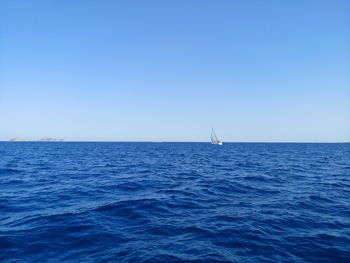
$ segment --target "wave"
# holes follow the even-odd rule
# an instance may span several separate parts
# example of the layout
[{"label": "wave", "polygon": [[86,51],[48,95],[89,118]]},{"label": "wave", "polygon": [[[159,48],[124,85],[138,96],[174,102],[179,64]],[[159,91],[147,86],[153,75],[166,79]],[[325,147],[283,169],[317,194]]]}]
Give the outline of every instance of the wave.
[{"label": "wave", "polygon": [[348,151],[346,145],[320,144],[310,145],[288,144],[227,144],[220,148],[214,148],[209,144],[194,143],[142,144],[132,143],[14,144],[0,144],[2,159],[0,170],[0,262],[266,262],[348,262],[350,247],[350,226],[349,155],[339,157],[339,153]]}]

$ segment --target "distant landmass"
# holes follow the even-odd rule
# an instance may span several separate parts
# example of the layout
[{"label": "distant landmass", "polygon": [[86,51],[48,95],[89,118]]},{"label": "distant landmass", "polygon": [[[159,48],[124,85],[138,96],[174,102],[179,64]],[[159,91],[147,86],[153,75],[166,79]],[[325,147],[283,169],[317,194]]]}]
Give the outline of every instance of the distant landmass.
[{"label": "distant landmass", "polygon": [[47,137],[44,137],[38,140],[39,141],[44,141],[53,142],[57,142],[64,141],[64,139],[60,139]]},{"label": "distant landmass", "polygon": [[13,138],[8,141],[29,141],[23,138]]},{"label": "distant landmass", "polygon": [[60,142],[64,141],[64,139],[60,139],[47,137],[44,137],[38,140],[30,140],[22,138],[20,138],[16,137],[18,138],[13,138],[8,141],[19,141],[17,142],[24,141],[35,141],[50,142]]}]

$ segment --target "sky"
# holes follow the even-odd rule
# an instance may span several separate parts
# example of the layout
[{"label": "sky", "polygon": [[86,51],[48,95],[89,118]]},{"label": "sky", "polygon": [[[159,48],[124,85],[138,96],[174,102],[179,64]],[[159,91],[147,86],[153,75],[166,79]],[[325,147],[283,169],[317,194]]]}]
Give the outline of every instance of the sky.
[{"label": "sky", "polygon": [[71,0],[51,1],[1,0],[0,8],[0,141],[18,137],[34,140],[43,137],[62,138],[66,140],[121,141],[209,141],[211,128],[214,127],[219,138],[225,142],[335,142],[350,141],[350,0],[265,0],[223,0],[215,1],[195,0],[157,1]]}]

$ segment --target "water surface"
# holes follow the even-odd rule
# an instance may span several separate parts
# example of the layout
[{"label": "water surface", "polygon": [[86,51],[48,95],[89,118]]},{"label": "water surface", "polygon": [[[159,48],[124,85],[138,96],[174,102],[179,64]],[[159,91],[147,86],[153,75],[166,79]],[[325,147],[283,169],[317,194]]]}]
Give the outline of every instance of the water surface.
[{"label": "water surface", "polygon": [[236,143],[214,146],[207,143],[89,143],[1,142],[0,150],[0,262],[350,262],[350,144]]}]

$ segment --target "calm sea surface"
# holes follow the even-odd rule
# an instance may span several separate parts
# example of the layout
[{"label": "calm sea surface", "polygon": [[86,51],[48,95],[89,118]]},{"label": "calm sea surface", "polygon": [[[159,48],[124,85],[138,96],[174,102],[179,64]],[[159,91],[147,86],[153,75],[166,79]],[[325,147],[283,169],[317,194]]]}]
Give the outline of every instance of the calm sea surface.
[{"label": "calm sea surface", "polygon": [[350,144],[236,143],[214,146],[207,143],[89,143],[1,142],[0,147],[0,262],[318,262],[350,262]]}]

